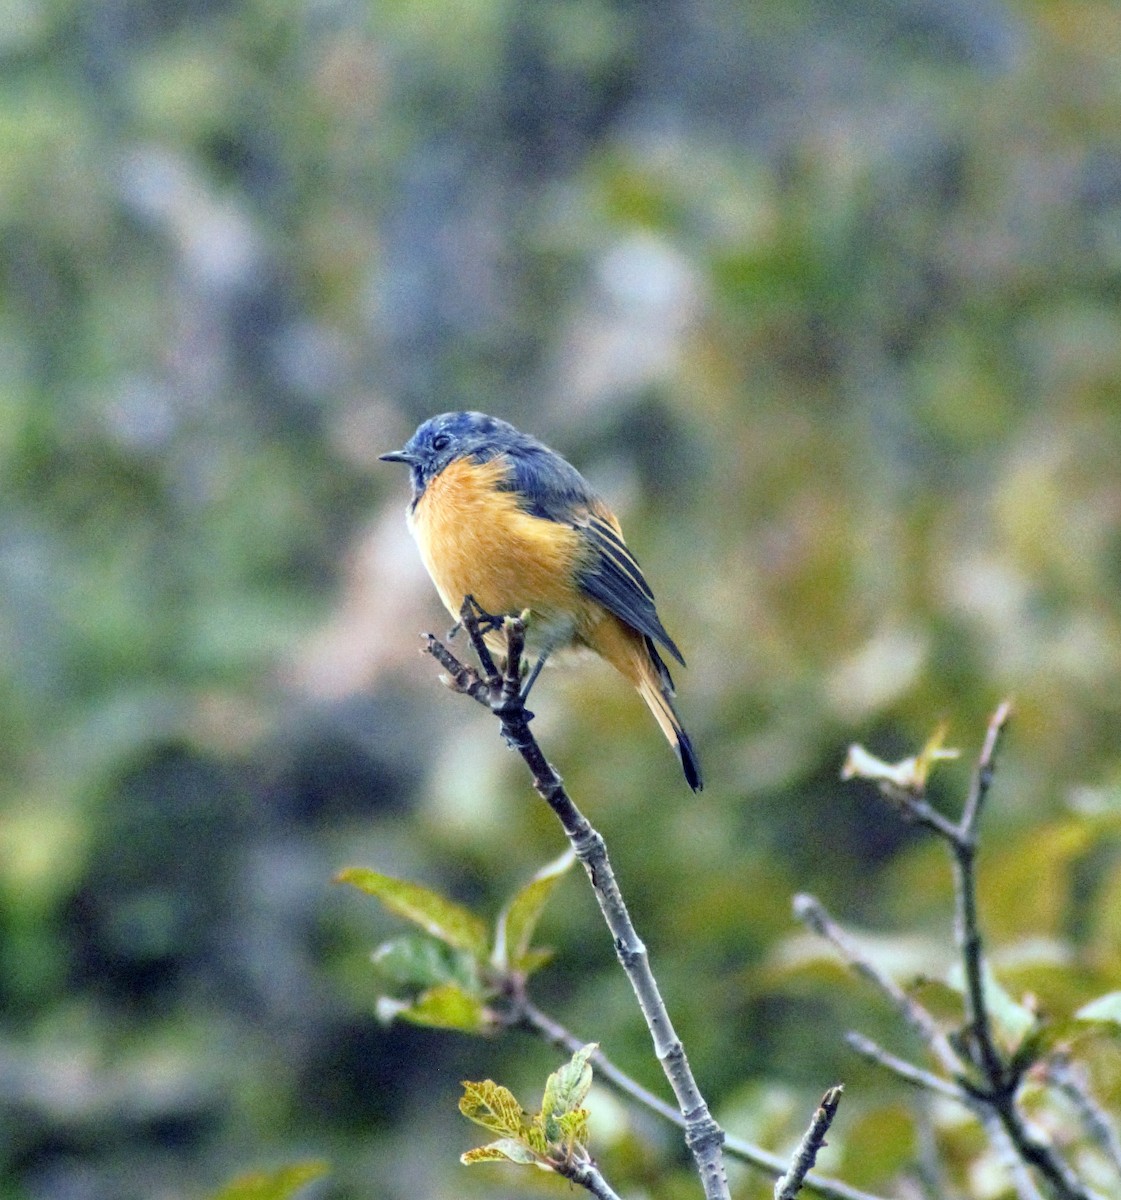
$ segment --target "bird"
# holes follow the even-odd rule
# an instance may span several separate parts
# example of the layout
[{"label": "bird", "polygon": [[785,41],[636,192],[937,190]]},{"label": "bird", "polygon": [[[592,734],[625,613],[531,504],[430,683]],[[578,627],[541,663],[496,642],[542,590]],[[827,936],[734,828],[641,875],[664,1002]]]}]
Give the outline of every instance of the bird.
[{"label": "bird", "polygon": [[505,421],[478,411],[447,412],[425,420],[401,449],[380,455],[380,461],[405,463],[410,467],[412,495],[405,516],[428,572],[446,608],[457,620],[468,597],[487,615],[527,614],[527,645],[538,657],[521,695],[525,696],[553,651],[585,648],[605,660],[636,688],[678,756],[688,785],[697,793],[703,786],[699,759],[676,711],[674,684],[659,649],[684,666],[685,660],[659,618],[651,589],[625,541],[617,518],[576,468],[554,450]]}]

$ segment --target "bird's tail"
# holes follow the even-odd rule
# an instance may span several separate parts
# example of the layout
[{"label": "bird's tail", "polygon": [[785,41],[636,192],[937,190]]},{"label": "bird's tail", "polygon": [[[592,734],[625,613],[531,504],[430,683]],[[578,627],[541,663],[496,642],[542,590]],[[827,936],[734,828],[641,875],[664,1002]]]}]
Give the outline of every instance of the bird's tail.
[{"label": "bird's tail", "polygon": [[644,637],[646,656],[640,661],[636,687],[657,721],[667,739],[677,752],[687,782],[694,792],[702,791],[703,783],[699,761],[673,704],[674,688],[669,672],[649,637]]}]

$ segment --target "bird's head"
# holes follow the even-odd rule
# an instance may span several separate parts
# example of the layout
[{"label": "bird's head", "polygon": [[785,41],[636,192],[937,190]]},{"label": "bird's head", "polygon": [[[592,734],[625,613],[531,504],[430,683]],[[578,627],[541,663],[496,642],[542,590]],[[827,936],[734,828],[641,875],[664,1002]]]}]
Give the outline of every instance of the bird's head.
[{"label": "bird's head", "polygon": [[469,456],[482,463],[529,440],[506,422],[479,412],[461,411],[441,414],[423,422],[402,449],[379,456],[382,461],[401,462],[410,465],[414,505],[429,483],[454,461]]}]

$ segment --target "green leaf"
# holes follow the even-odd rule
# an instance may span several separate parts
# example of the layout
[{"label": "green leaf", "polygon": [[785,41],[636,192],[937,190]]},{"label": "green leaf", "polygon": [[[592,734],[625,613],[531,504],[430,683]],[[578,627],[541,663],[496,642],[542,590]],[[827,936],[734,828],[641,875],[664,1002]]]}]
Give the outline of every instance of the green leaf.
[{"label": "green leaf", "polygon": [[437,1028],[479,1033],[490,1028],[485,1007],[480,997],[452,982],[425,990],[411,1003],[394,1001],[388,997],[379,1007],[379,1015],[384,1019],[400,1018],[414,1024]]},{"label": "green leaf", "polygon": [[213,1196],[210,1200],[287,1200],[308,1183],[325,1175],[329,1168],[323,1161],[309,1160],[303,1162],[291,1164],[273,1171],[250,1172],[237,1178]]},{"label": "green leaf", "polygon": [[372,961],[391,983],[414,989],[431,987],[446,983],[456,983],[469,992],[475,990],[478,984],[477,973],[473,957],[425,934],[406,934],[385,942],[372,953]]},{"label": "green leaf", "polygon": [[1077,1020],[1121,1025],[1121,991],[1114,991],[1103,995],[1082,1006],[1075,1014]]},{"label": "green leaf", "polygon": [[479,1082],[463,1081],[464,1094],[459,1101],[459,1109],[464,1116],[492,1132],[522,1140],[528,1123],[527,1116],[511,1092],[506,1088],[489,1079]]},{"label": "green leaf", "polygon": [[457,949],[463,950],[479,958],[485,958],[487,951],[488,932],[485,923],[473,913],[436,892],[421,885],[387,876],[366,868],[346,868],[337,877],[337,882],[348,883],[380,900],[390,911],[418,925],[436,938]]},{"label": "green leaf", "polygon": [[575,862],[575,856],[570,849],[537,872],[528,884],[516,893],[502,911],[497,922],[493,962],[498,969],[519,971],[528,974],[542,964],[541,952],[530,950],[531,941],[542,912],[555,886]]},{"label": "green leaf", "polygon": [[564,1140],[557,1122],[559,1118],[580,1108],[590,1089],[593,1076],[590,1059],[599,1047],[597,1043],[589,1043],[578,1050],[567,1063],[548,1077],[543,1098],[541,1115],[546,1138],[550,1143]]},{"label": "green leaf", "polygon": [[555,954],[553,948],[539,948],[530,949],[520,960],[517,964],[517,968],[523,977],[528,977],[552,960]]},{"label": "green leaf", "polygon": [[536,1154],[521,1142],[511,1138],[502,1138],[490,1144],[473,1149],[462,1154],[460,1160],[465,1166],[481,1162],[498,1161],[509,1161],[522,1165],[531,1165],[549,1168]]},{"label": "green leaf", "polygon": [[589,1113],[587,1109],[581,1108],[576,1108],[554,1118],[560,1134],[557,1140],[561,1142],[569,1149],[579,1143],[586,1143],[588,1136],[588,1126]]}]

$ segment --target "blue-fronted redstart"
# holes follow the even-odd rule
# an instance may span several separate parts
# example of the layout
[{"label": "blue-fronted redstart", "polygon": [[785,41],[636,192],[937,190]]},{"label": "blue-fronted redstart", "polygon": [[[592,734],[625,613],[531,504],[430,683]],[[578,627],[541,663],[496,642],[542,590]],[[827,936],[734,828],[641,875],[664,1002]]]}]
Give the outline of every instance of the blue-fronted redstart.
[{"label": "blue-fronted redstart", "polygon": [[541,663],[552,651],[568,647],[588,648],[606,660],[635,686],[679,755],[687,782],[697,792],[702,786],[699,762],[674,707],[672,678],[656,647],[660,646],[684,666],[684,660],[659,619],[650,587],[623,539],[618,520],[577,470],[556,452],[504,421],[476,412],[451,412],[426,420],[401,450],[381,455],[382,460],[408,463],[413,487],[407,522],[445,606],[457,618],[467,595],[488,615],[519,614],[528,610],[527,636]]}]

